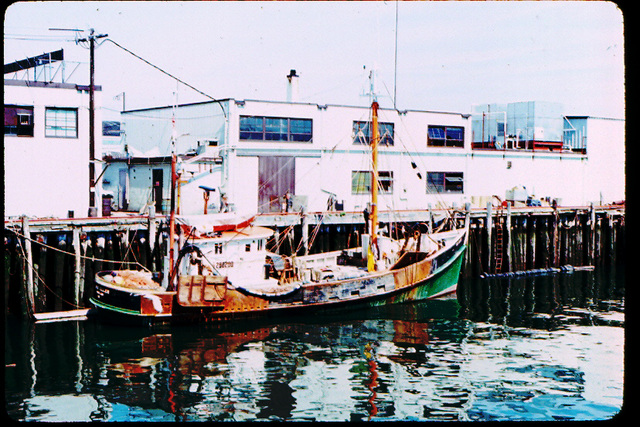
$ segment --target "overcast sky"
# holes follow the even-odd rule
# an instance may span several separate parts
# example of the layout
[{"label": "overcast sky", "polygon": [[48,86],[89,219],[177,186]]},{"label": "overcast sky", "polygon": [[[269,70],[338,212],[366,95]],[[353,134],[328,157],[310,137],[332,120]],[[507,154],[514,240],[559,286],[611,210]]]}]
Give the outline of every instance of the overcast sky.
[{"label": "overcast sky", "polygon": [[[599,2],[383,2],[162,2],[37,2],[15,3],[5,10],[4,33],[4,64],[62,48],[66,59],[83,63],[69,81],[88,84],[89,51],[74,42],[74,32],[53,31],[49,28],[94,29],[139,56],[215,98],[286,100],[286,75],[294,68],[300,76],[300,101],[324,104],[366,105],[369,99],[363,95],[368,69],[378,69],[377,85],[381,107],[392,107],[395,92],[397,108],[468,113],[474,104],[539,100],[562,103],[565,114],[624,118],[624,16],[614,3]],[[122,101],[113,98],[122,91],[126,94],[126,110],[173,104],[177,87],[178,103],[202,101],[209,99],[175,81],[106,40],[96,50],[96,84],[103,86],[103,118],[116,117]],[[396,58],[396,8],[397,12],[397,63]]]}]

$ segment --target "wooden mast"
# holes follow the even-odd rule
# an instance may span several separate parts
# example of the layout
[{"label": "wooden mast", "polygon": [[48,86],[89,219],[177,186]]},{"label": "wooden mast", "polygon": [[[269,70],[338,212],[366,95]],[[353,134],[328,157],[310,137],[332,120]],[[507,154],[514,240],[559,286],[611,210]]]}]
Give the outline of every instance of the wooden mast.
[{"label": "wooden mast", "polygon": [[377,236],[378,214],[377,202],[378,196],[378,138],[379,140],[378,131],[378,103],[374,100],[372,103],[372,130],[371,135],[372,157],[371,195],[371,243],[372,247],[377,247]]}]

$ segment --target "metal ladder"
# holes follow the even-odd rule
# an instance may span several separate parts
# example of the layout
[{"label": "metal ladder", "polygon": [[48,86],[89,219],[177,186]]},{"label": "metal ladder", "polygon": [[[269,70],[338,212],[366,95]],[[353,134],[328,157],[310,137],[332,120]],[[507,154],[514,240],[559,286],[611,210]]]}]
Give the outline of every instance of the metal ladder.
[{"label": "metal ladder", "polygon": [[501,214],[501,209],[497,210],[496,224],[496,235],[494,243],[494,257],[495,261],[494,268],[494,273],[501,273],[502,269],[503,257],[503,219],[500,214]]}]

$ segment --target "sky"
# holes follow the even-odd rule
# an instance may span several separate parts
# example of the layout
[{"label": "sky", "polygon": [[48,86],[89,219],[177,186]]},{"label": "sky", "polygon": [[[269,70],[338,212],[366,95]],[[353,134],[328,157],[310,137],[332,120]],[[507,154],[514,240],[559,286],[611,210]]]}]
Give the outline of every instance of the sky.
[{"label": "sky", "polygon": [[67,61],[82,63],[66,81],[89,84],[89,50],[74,41],[74,31],[49,30],[53,28],[81,29],[84,37],[90,28],[105,36],[96,49],[95,84],[102,86],[103,119],[116,119],[124,98],[126,110],[210,100],[120,48],[115,43],[214,98],[248,99],[285,101],[288,72],[293,68],[298,72],[301,102],[363,106],[367,105],[368,72],[376,69],[376,90],[380,106],[407,109],[470,113],[475,104],[539,101],[562,103],[564,114],[616,118],[625,117],[624,14],[614,3],[597,1],[411,2],[376,1],[316,2],[207,2],[133,2],[63,2],[17,2],[4,9],[4,64],[62,48]]}]

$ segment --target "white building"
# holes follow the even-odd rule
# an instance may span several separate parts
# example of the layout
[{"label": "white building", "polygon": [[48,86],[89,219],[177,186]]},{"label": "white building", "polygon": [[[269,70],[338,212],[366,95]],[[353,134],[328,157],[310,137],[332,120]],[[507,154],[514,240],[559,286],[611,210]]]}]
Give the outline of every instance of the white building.
[{"label": "white building", "polygon": [[[247,213],[281,211],[287,191],[293,196],[293,212],[303,207],[309,212],[326,210],[330,198],[337,202],[337,207],[346,211],[364,210],[369,199],[371,157],[368,145],[368,124],[371,119],[369,108],[305,103],[225,99],[218,101],[128,111],[123,114],[129,146],[143,152],[154,150],[154,156],[170,154],[172,133],[176,138],[176,152],[196,151],[202,154],[183,164],[180,189],[182,213],[202,213],[204,193],[200,186],[216,189],[209,196],[209,213],[219,207],[220,192],[226,194],[236,210]],[[558,117],[553,123],[569,122],[565,137],[582,137],[580,150],[550,148],[519,147],[514,145],[490,148],[473,146],[471,116],[467,114],[425,111],[403,111],[381,108],[379,112],[380,129],[383,136],[379,152],[379,163],[381,194],[378,207],[383,210],[425,209],[430,205],[462,206],[466,202],[484,207],[494,194],[504,200],[507,191],[515,187],[525,187],[528,194],[557,200],[564,205],[582,205],[623,200],[625,196],[624,152],[624,120],[568,117]],[[164,196],[167,200],[170,174],[164,173]],[[138,210],[140,203],[131,202],[130,207]]]},{"label": "white building", "polygon": [[[90,185],[89,180],[90,148],[89,139],[89,87],[75,84],[37,81],[18,79],[4,79],[4,105],[5,117],[4,140],[4,164],[5,216],[66,217],[72,215],[76,217],[86,217],[89,213]],[[98,159],[101,151],[100,86],[95,86],[96,117],[95,122],[95,152]],[[97,179],[101,169],[99,165],[95,167]],[[100,214],[97,196],[96,205]]]}]

